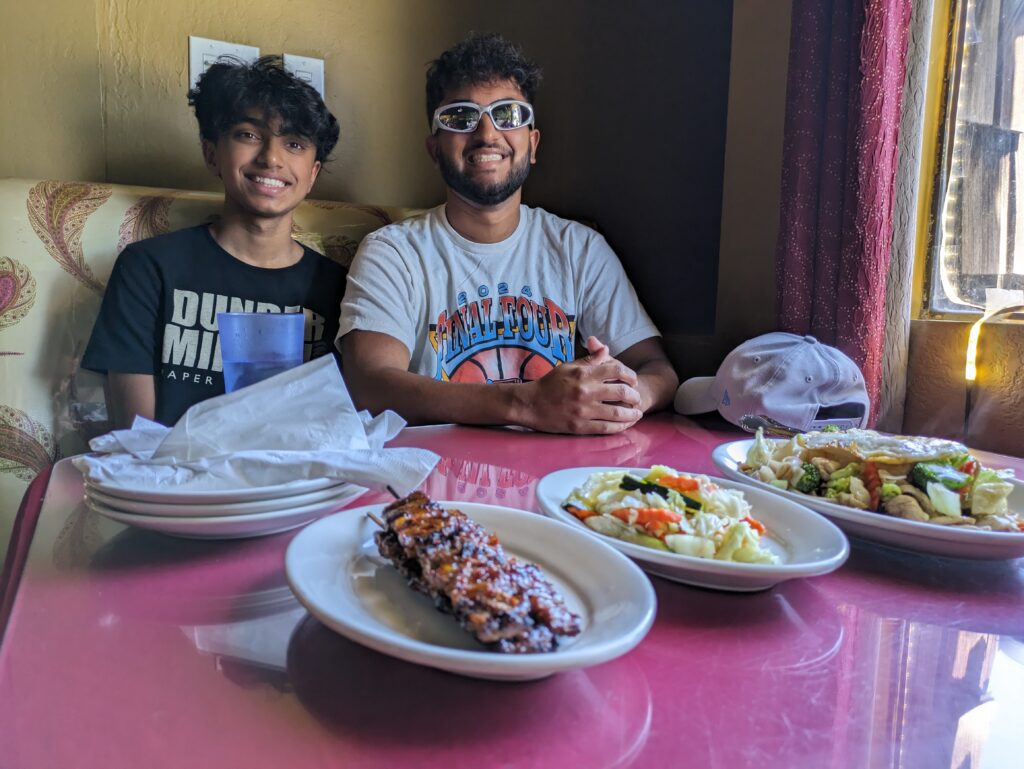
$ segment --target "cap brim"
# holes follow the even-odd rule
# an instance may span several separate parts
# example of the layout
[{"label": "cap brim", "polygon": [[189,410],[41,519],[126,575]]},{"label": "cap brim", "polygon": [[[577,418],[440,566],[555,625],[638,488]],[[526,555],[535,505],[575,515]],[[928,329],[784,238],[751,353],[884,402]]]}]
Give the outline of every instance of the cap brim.
[{"label": "cap brim", "polygon": [[711,412],[717,409],[717,400],[711,391],[715,377],[694,377],[683,382],[677,390],[674,400],[674,408],[677,413],[684,414],[697,414]]}]

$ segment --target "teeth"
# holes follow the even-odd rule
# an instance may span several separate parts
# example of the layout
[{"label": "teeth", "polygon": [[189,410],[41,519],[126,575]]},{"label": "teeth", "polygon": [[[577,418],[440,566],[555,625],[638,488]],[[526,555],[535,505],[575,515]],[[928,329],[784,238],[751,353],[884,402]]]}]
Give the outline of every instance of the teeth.
[{"label": "teeth", "polygon": [[498,154],[488,154],[484,155],[476,155],[471,158],[471,162],[476,163],[480,163],[497,161],[501,160],[502,155]]},{"label": "teeth", "polygon": [[253,179],[258,183],[266,186],[277,187],[285,187],[286,185],[283,181],[275,179],[257,176]]}]

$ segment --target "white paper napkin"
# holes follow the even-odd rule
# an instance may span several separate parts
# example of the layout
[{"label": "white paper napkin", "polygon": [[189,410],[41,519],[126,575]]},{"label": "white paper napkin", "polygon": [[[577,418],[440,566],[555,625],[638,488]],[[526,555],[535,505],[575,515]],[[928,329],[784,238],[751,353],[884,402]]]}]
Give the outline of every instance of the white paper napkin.
[{"label": "white paper napkin", "polygon": [[100,486],[179,492],[242,489],[327,477],[379,490],[389,486],[403,496],[418,487],[440,458],[426,449],[384,447],[406,424],[397,414],[389,411],[375,417],[356,411],[332,356],[326,356],[248,387],[193,405],[172,429],[138,417],[130,430],[113,431],[89,442],[95,454],[77,457],[72,461],[87,479]]}]

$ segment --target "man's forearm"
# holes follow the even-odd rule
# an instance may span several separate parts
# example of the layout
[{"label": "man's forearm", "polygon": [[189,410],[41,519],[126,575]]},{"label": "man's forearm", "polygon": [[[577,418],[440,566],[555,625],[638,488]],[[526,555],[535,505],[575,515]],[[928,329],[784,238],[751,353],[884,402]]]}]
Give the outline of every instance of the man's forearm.
[{"label": "man's forearm", "polygon": [[635,344],[618,354],[618,359],[635,372],[637,380],[636,388],[640,396],[640,402],[638,406],[643,413],[659,410],[667,406],[672,400],[679,383],[677,375],[664,351],[661,339],[657,337],[652,337]]},{"label": "man's forearm", "polygon": [[[594,341],[599,348],[587,357],[558,366],[537,380],[523,383],[497,383],[491,384],[439,381],[427,376],[408,371],[409,357],[404,345],[386,334],[354,330],[343,337],[340,344],[346,381],[355,404],[374,413],[392,409],[412,424],[453,422],[478,425],[517,425],[545,432],[583,434],[606,434],[625,430],[641,417],[636,373],[628,366],[607,356],[607,348]],[[650,403],[664,401],[664,372],[653,370]],[[644,360],[656,360],[656,355],[643,355]]]},{"label": "man's forearm", "polygon": [[671,403],[679,383],[678,377],[670,363],[664,359],[656,359],[645,363],[636,369],[638,384],[637,388],[641,396],[640,408],[645,414],[662,409]]},{"label": "man's forearm", "polygon": [[388,409],[395,411],[412,425],[454,422],[481,425],[522,423],[523,403],[521,385],[511,384],[481,384],[438,381],[426,376],[393,368],[388,368],[369,372],[361,372],[358,376],[346,375],[346,379],[356,407],[376,414]]}]

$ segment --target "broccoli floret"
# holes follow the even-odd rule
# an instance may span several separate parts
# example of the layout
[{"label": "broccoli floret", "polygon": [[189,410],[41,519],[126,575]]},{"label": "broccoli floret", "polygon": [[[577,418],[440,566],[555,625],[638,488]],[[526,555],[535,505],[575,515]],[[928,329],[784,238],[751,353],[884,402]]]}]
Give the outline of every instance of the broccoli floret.
[{"label": "broccoli floret", "polygon": [[804,463],[802,466],[803,474],[794,486],[795,490],[806,494],[810,494],[817,490],[822,481],[819,469],[814,465],[810,463]]},{"label": "broccoli floret", "polygon": [[961,472],[947,465],[935,463],[918,463],[910,470],[909,481],[920,489],[927,491],[928,483],[939,483],[948,489],[956,491],[970,484],[973,479],[970,475]]},{"label": "broccoli floret", "polygon": [[958,470],[967,462],[974,459],[969,453],[963,453],[965,454],[954,455],[939,459],[928,461],[938,464],[947,465]]},{"label": "broccoli floret", "polygon": [[840,432],[840,428],[834,424],[827,424],[821,428],[821,432],[830,433],[836,432]]},{"label": "broccoli floret", "polygon": [[898,485],[894,483],[883,483],[880,488],[880,494],[882,501],[887,501],[892,498],[899,495],[901,491]]},{"label": "broccoli floret", "polygon": [[829,484],[831,487],[833,481],[859,474],[862,468],[860,464],[853,462],[851,462],[844,467],[831,473]]},{"label": "broccoli floret", "polygon": [[827,483],[825,494],[826,498],[834,500],[842,493],[849,493],[851,486],[851,476],[837,478],[833,475]]}]

